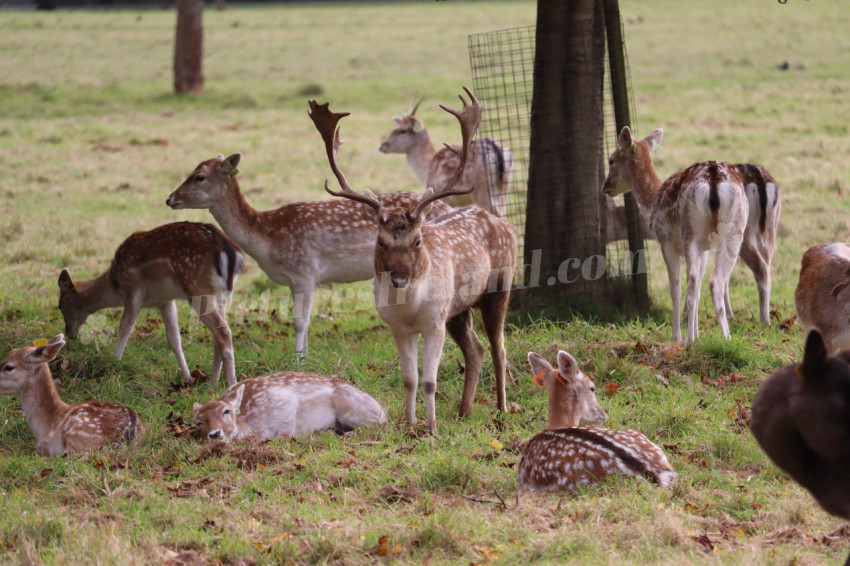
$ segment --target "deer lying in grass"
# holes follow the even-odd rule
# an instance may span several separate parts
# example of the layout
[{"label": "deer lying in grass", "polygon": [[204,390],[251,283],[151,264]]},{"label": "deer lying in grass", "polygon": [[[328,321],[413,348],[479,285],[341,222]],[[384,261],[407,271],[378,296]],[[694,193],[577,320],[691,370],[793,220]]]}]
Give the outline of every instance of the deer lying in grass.
[{"label": "deer lying in grass", "polygon": [[58,281],[60,291],[59,306],[65,320],[66,334],[74,340],[90,315],[104,308],[124,307],[114,357],[120,360],[142,308],[158,308],[165,324],[167,339],[177,359],[184,381],[193,381],[182,350],[177,314],[176,299],[186,299],[215,338],[212,382],[217,383],[223,365],[227,384],[231,385],[236,382],[231,332],[225,317],[226,304],[230,301],[234,284],[243,267],[243,257],[240,248],[217,229],[209,224],[179,222],[164,225],[149,231],[134,233],[118,247],[109,269],[91,280],[74,282],[67,268],[61,271]]},{"label": "deer lying in grass", "polygon": [[[513,169],[513,153],[492,137],[471,141],[469,161],[457,186],[472,190],[467,194],[457,194],[446,197],[446,201],[450,206],[459,207],[473,204],[500,217],[504,217],[507,203],[507,197]],[[406,160],[425,187],[440,191],[454,175],[458,167],[458,154],[448,147],[436,152],[424,123],[415,115],[424,94],[403,117],[394,117],[395,126],[379,148],[382,153],[406,154]]]},{"label": "deer lying in grass", "polygon": [[830,355],[834,355],[842,350],[850,348],[850,244],[842,243],[818,244],[809,248],[803,253],[799,280],[795,292],[795,303],[797,314],[807,332],[818,330]]},{"label": "deer lying in grass", "polygon": [[342,432],[361,426],[385,423],[386,413],[382,406],[368,394],[334,377],[325,377],[308,373],[284,372],[245,380],[228,388],[222,398],[204,404],[194,403],[193,413],[204,439],[230,441],[239,438],[253,437],[263,439],[281,435],[294,436],[330,429]]},{"label": "deer lying in grass", "polygon": [[688,329],[685,345],[689,346],[699,337],[698,310],[702,280],[705,272],[709,251],[715,251],[715,263],[709,286],[718,322],[724,339],[730,337],[726,306],[729,277],[739,254],[749,211],[741,174],[737,168],[727,163],[713,161],[696,163],[662,183],[653,166],[651,152],[660,145],[663,130],[658,129],[642,140],[633,140],[629,127],[624,127],[619,136],[617,147],[609,158],[609,172],[601,190],[610,197],[632,190],[648,231],[660,244],[669,277],[673,320],[672,340],[681,340],[680,315],[681,286],[680,279],[680,260],[685,257],[687,276],[686,308]]},{"label": "deer lying in grass", "polygon": [[460,416],[470,413],[481,367],[483,348],[473,328],[471,308],[479,308],[489,338],[496,380],[498,410],[506,410],[505,385],[506,367],[503,328],[515,266],[517,240],[511,224],[476,207],[466,207],[426,222],[425,216],[435,200],[471,189],[456,189],[468,157],[470,142],[480,120],[481,106],[469,90],[465,89],[471,100],[470,105],[461,97],[463,108],[458,112],[441,107],[456,117],[461,125],[463,143],[455,176],[439,191],[429,189],[408,207],[387,208],[368,189],[364,195],[353,191],[337,165],[336,157],[340,143],[337,124],[346,114],[332,113],[326,105],[310,101],[311,116],[325,143],[330,166],[343,190],[329,193],[369,205],[378,228],[377,241],[374,245],[374,290],[378,314],[390,326],[400,359],[405,389],[405,414],[409,423],[416,424],[415,403],[418,382],[418,338],[423,337],[423,385],[428,431],[436,432],[435,401],[437,373],[447,330],[463,352],[465,363],[464,389],[460,407]]},{"label": "deer lying in grass", "polygon": [[56,390],[48,363],[53,360],[65,344],[64,335],[60,334],[50,339],[46,345],[21,347],[10,352],[0,367],[0,394],[15,397],[19,400],[25,417],[35,437],[37,450],[40,454],[52,457],[76,454],[111,444],[136,441],[143,435],[144,429],[136,413],[131,409],[118,403],[102,401],[89,401],[71,406],[61,400]]},{"label": "deer lying in grass", "polygon": [[[735,164],[742,176],[749,207],[749,213],[740,250],[740,258],[752,272],[758,286],[760,323],[767,326],[770,322],[771,265],[775,248],[781,207],[780,193],[778,183],[763,166],[755,164]],[[725,295],[726,308],[731,319],[732,312],[727,283]]]},{"label": "deer lying in grass", "polygon": [[[252,257],[272,281],[289,287],[293,296],[293,317],[296,351],[307,353],[308,345],[307,333],[314,290],[320,284],[333,282],[344,283],[369,279],[372,275],[372,259],[376,229],[368,210],[352,202],[335,200],[289,204],[271,211],[256,211],[243,198],[236,176],[242,154],[236,153],[226,158],[222,155],[200,163],[184,182],[167,198],[166,204],[174,209],[207,208],[224,231]],[[390,207],[408,205],[419,197],[414,193],[398,192],[377,197],[384,206]],[[432,212],[436,215],[452,210],[447,204],[439,203]]]},{"label": "deer lying in grass", "polygon": [[[850,389],[850,351],[829,358],[826,345],[818,331],[814,330],[808,334],[802,363],[788,365],[780,369],[764,382],[752,401],[750,427],[753,435],[767,455],[783,470],[812,494],[819,504],[829,513],[850,520]],[[849,556],[845,564],[850,564]]]},{"label": "deer lying in grass", "polygon": [[517,469],[519,488],[546,491],[561,489],[572,490],[582,486],[594,485],[615,474],[649,479],[665,487],[671,484],[676,475],[661,449],[642,434],[633,430],[614,430],[592,426],[579,426],[580,422],[600,424],[606,420],[607,414],[597,401],[593,382],[580,370],[574,358],[565,351],[560,351],[557,358],[558,368],[554,368],[541,356],[531,351],[527,356],[536,384],[546,387],[548,392],[548,422],[546,430],[528,441]]}]

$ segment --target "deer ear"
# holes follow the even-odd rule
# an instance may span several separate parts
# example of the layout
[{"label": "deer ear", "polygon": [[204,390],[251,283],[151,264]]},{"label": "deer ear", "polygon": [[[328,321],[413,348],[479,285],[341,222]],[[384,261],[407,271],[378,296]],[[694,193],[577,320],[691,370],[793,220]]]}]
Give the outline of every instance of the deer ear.
[{"label": "deer ear", "polygon": [[65,341],[61,338],[57,341],[55,336],[44,346],[39,347],[29,355],[32,359],[33,357],[37,363],[47,363],[53,360],[59,352],[65,346]]},{"label": "deer ear", "polygon": [[796,371],[805,379],[816,379],[824,366],[827,358],[827,353],[825,344],[821,335],[817,330],[813,330],[808,335],[805,346],[803,362],[797,366]]},{"label": "deer ear", "polygon": [[545,387],[546,386],[545,377],[547,372],[553,369],[546,359],[534,352],[529,352],[527,358],[530,365],[533,376],[533,382],[537,385]]},{"label": "deer ear", "polygon": [[624,126],[621,131],[618,138],[618,148],[625,150],[630,148],[633,144],[631,132],[629,126]]},{"label": "deer ear", "polygon": [[222,399],[223,400],[229,403],[238,411],[241,405],[242,400],[245,388],[245,384],[238,384],[237,386],[231,388],[227,391]]},{"label": "deer ear", "polygon": [[660,151],[661,147],[661,140],[663,133],[663,129],[658,128],[643,139],[649,143],[652,153],[656,153]]},{"label": "deer ear", "polygon": [[572,380],[579,370],[576,360],[568,353],[562,350],[558,354],[558,363],[560,375],[566,380]]},{"label": "deer ear", "polygon": [[61,291],[68,292],[76,290],[75,284],[72,280],[69,270],[67,268],[63,268],[60,273],[58,280],[58,284]]},{"label": "deer ear", "polygon": [[221,170],[229,175],[234,176],[239,172],[237,168],[241,160],[241,153],[237,152],[229,156],[222,161]]},{"label": "deer ear", "polygon": [[202,407],[201,403],[196,402],[193,405],[193,416],[196,420]]},{"label": "deer ear", "polygon": [[423,126],[420,120],[414,118],[413,123],[412,130],[414,133],[418,133],[422,131],[423,127]]}]

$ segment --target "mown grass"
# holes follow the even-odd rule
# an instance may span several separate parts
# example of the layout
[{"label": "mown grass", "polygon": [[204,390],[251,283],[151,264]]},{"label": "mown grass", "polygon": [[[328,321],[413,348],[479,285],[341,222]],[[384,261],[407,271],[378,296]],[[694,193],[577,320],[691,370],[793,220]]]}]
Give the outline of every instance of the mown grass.
[{"label": "mown grass", "polygon": [[[121,362],[111,358],[119,312],[103,312],[88,325],[87,343],[71,342],[54,365],[62,396],[71,403],[95,397],[128,403],[140,412],[149,432],[141,443],[73,458],[49,459],[34,455],[32,435],[15,400],[0,398],[0,561],[12,563],[209,564],[358,563],[815,564],[842,559],[847,552],[846,529],[766,460],[746,429],[746,409],[763,378],[800,355],[803,330],[794,321],[793,293],[800,255],[809,244],[849,239],[843,196],[850,180],[846,162],[850,57],[847,12],[828,2],[746,3],[723,0],[706,5],[656,0],[622,3],[640,133],[666,128],[657,169],[665,175],[703,158],[762,162],[784,184],[782,228],[774,269],[773,326],[758,326],[755,286],[744,267],[733,272],[733,339],[721,341],[705,291],[700,342],[687,351],[670,344],[670,305],[663,265],[655,243],[649,246],[654,311],[647,318],[614,324],[577,318],[555,322],[514,313],[507,334],[510,414],[493,412],[492,364],[486,360],[475,409],[467,421],[455,418],[462,385],[457,347],[448,343],[441,365],[437,401],[439,434],[430,438],[402,423],[403,388],[393,341],[372,307],[368,284],[327,288],[315,304],[308,359],[295,356],[287,290],[270,283],[251,260],[237,285],[230,317],[240,377],[296,368],[341,376],[377,396],[389,408],[389,424],[340,437],[330,434],[217,447],[201,446],[187,435],[192,403],[218,395],[222,387],[172,388],[179,374],[156,316],[143,316]],[[455,125],[435,105],[452,101],[468,79],[467,34],[534,24],[534,2],[489,2],[343,3],[235,7],[205,14],[205,94],[177,98],[170,93],[174,12],[153,10],[0,12],[0,151],[5,165],[0,187],[0,353],[62,330],[55,279],[63,265],[82,278],[105,269],[116,246],[132,231],[180,219],[210,221],[206,211],[171,211],[163,200],[199,162],[218,153],[243,152],[240,181],[252,204],[266,209],[297,200],[326,198],[321,186],[328,173],[323,148],[306,115],[306,99],[331,100],[333,109],[353,112],[343,124],[342,166],[355,186],[383,190],[418,188],[402,157],[380,155],[376,146],[413,96],[428,88],[420,112],[436,140],[455,140]],[[634,481],[615,481],[574,494],[517,494],[513,442],[543,429],[545,396],[528,378],[525,357],[530,349],[553,359],[559,348],[568,349],[595,379],[612,427],[635,427],[664,447],[680,477],[669,491]],[[212,351],[209,334],[181,307],[184,347],[189,363],[208,370]]]}]

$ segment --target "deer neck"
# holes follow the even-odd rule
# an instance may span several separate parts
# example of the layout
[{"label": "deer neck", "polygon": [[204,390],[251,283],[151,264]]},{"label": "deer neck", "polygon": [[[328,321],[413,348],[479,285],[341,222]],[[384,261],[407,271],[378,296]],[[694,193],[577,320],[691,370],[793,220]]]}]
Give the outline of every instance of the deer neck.
[{"label": "deer neck", "polygon": [[238,183],[235,179],[231,179],[223,197],[217,201],[209,208],[210,212],[219,224],[224,232],[240,246],[254,256],[253,250],[257,247],[256,239],[265,221],[264,214],[250,206],[241,192]]},{"label": "deer neck", "polygon": [[633,164],[631,191],[633,194],[643,217],[645,227],[650,225],[649,220],[656,206],[658,194],[662,184],[662,182],[655,170],[650,157],[642,158],[638,157]]},{"label": "deer neck", "polygon": [[81,281],[76,283],[78,295],[87,299],[88,307],[91,312],[95,312],[106,308],[112,308],[124,306],[124,296],[113,280],[112,276],[112,267],[96,277],[87,281]]},{"label": "deer neck", "polygon": [[421,139],[418,144],[412,147],[406,155],[406,160],[423,185],[427,183],[427,178],[430,165],[436,153],[433,145],[430,140],[427,130],[423,129],[421,133]]},{"label": "deer neck", "polygon": [[37,442],[51,431],[56,423],[68,412],[70,406],[61,400],[55,388],[51,374],[46,364],[42,364],[37,371],[37,378],[33,380],[28,388],[18,396],[26,419],[35,437]]},{"label": "deer neck", "polygon": [[566,428],[573,428],[579,426],[580,420],[580,416],[575,409],[578,404],[575,392],[558,383],[548,383],[547,388],[549,389],[548,408],[548,419],[547,430],[554,430]]}]

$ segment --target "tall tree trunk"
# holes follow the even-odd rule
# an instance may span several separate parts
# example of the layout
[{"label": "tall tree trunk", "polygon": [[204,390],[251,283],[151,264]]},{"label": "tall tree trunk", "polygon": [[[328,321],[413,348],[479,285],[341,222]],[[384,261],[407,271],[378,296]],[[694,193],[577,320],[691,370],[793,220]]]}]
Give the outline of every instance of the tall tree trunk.
[{"label": "tall tree trunk", "polygon": [[605,33],[603,8],[601,0],[538,0],[533,96],[531,112],[530,152],[525,244],[526,275],[539,274],[538,278],[524,281],[529,288],[525,295],[534,302],[555,302],[567,297],[592,303],[602,300],[608,279],[604,276],[605,240],[600,228],[599,194],[604,175],[603,112],[604,46]]},{"label": "tall tree trunk", "polygon": [[177,94],[202,92],[204,86],[203,65],[203,0],[177,0],[177,17],[174,64],[174,89]]}]

